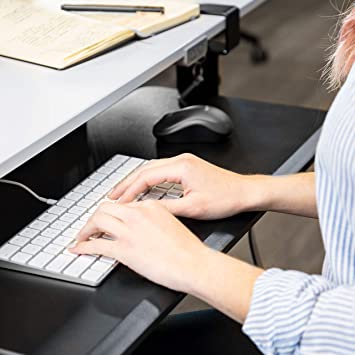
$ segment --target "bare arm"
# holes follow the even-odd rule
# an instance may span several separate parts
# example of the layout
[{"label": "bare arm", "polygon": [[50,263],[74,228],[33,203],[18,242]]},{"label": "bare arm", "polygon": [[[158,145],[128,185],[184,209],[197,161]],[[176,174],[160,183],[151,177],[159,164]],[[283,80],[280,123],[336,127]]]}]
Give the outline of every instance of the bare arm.
[{"label": "bare arm", "polygon": [[248,313],[252,297],[254,285],[257,278],[262,274],[264,270],[256,267],[224,254],[215,251],[211,249],[206,249],[201,253],[198,265],[204,266],[195,269],[195,271],[190,270],[191,280],[185,292],[186,292],[202,300],[238,322],[243,323]]},{"label": "bare arm", "polygon": [[254,176],[249,178],[253,186],[250,187],[253,194],[252,201],[247,210],[266,210],[292,214],[316,218],[318,217],[316,202],[315,187],[315,173],[313,172],[292,175],[275,177],[273,176]]}]

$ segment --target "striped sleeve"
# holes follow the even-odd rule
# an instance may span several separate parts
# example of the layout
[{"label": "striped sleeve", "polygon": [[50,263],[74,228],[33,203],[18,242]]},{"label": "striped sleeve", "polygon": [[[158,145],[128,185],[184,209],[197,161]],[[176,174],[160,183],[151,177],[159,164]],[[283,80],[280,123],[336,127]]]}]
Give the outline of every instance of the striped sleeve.
[{"label": "striped sleeve", "polygon": [[242,330],[248,335],[264,354],[303,354],[310,353],[355,354],[355,286],[336,286],[322,276],[310,275],[296,271],[284,271],[274,268],[266,271],[257,279],[254,288],[250,309]]}]

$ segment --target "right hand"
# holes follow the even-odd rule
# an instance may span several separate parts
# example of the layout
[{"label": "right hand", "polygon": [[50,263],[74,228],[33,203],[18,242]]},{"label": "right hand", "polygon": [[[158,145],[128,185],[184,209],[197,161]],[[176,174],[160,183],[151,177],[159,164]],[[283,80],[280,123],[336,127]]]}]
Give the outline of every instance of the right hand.
[{"label": "right hand", "polygon": [[217,219],[227,217],[243,211],[247,210],[249,206],[249,200],[252,190],[249,177],[237,174],[213,165],[191,154],[183,154],[172,158],[164,159],[153,161],[138,169],[120,183],[110,192],[108,197],[115,200],[119,198],[119,203],[125,203],[133,201],[138,195],[153,186],[165,182],[169,182],[181,184],[184,190],[184,194],[182,198],[174,200],[159,200],[172,214],[179,216],[200,219]]}]

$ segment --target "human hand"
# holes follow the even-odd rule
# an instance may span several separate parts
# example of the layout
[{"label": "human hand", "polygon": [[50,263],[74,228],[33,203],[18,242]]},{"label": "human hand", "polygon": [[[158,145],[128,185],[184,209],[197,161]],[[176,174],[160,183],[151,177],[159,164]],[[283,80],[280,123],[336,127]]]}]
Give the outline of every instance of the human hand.
[{"label": "human hand", "polygon": [[112,199],[119,199],[119,203],[125,203],[133,201],[138,195],[153,186],[165,182],[180,183],[184,190],[184,194],[182,198],[174,200],[160,200],[159,203],[163,205],[174,215],[199,219],[215,219],[227,217],[246,210],[250,207],[252,192],[248,177],[234,173],[211,164],[191,154],[183,154],[173,158],[163,159],[150,162],[134,172],[114,188],[108,196]]},{"label": "human hand", "polygon": [[[99,254],[116,259],[136,272],[153,281],[169,288],[185,292],[189,292],[196,282],[199,269],[204,268],[205,262],[201,261],[208,249],[198,238],[173,216],[169,213],[167,209],[156,201],[144,201],[125,204],[119,204],[111,202],[105,202],[101,204],[79,233],[77,237],[78,243],[69,251],[80,254]],[[111,236],[112,240],[101,238],[88,240],[93,234],[104,233]]]}]

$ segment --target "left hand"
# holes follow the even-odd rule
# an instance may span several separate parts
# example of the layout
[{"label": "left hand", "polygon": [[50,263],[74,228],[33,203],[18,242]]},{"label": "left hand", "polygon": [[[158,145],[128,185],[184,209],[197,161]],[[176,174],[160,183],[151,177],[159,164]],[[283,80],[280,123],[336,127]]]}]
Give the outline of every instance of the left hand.
[{"label": "left hand", "polygon": [[[199,270],[203,268],[205,264],[203,260],[208,248],[163,206],[155,201],[144,201],[125,204],[119,204],[111,202],[102,203],[79,233],[77,237],[78,242],[76,246],[70,249],[71,252],[81,254],[101,254],[115,259],[152,281],[172,289],[185,292],[189,292],[198,278]],[[109,240],[101,238],[88,240],[95,233],[104,233],[110,235],[113,240]]]}]

